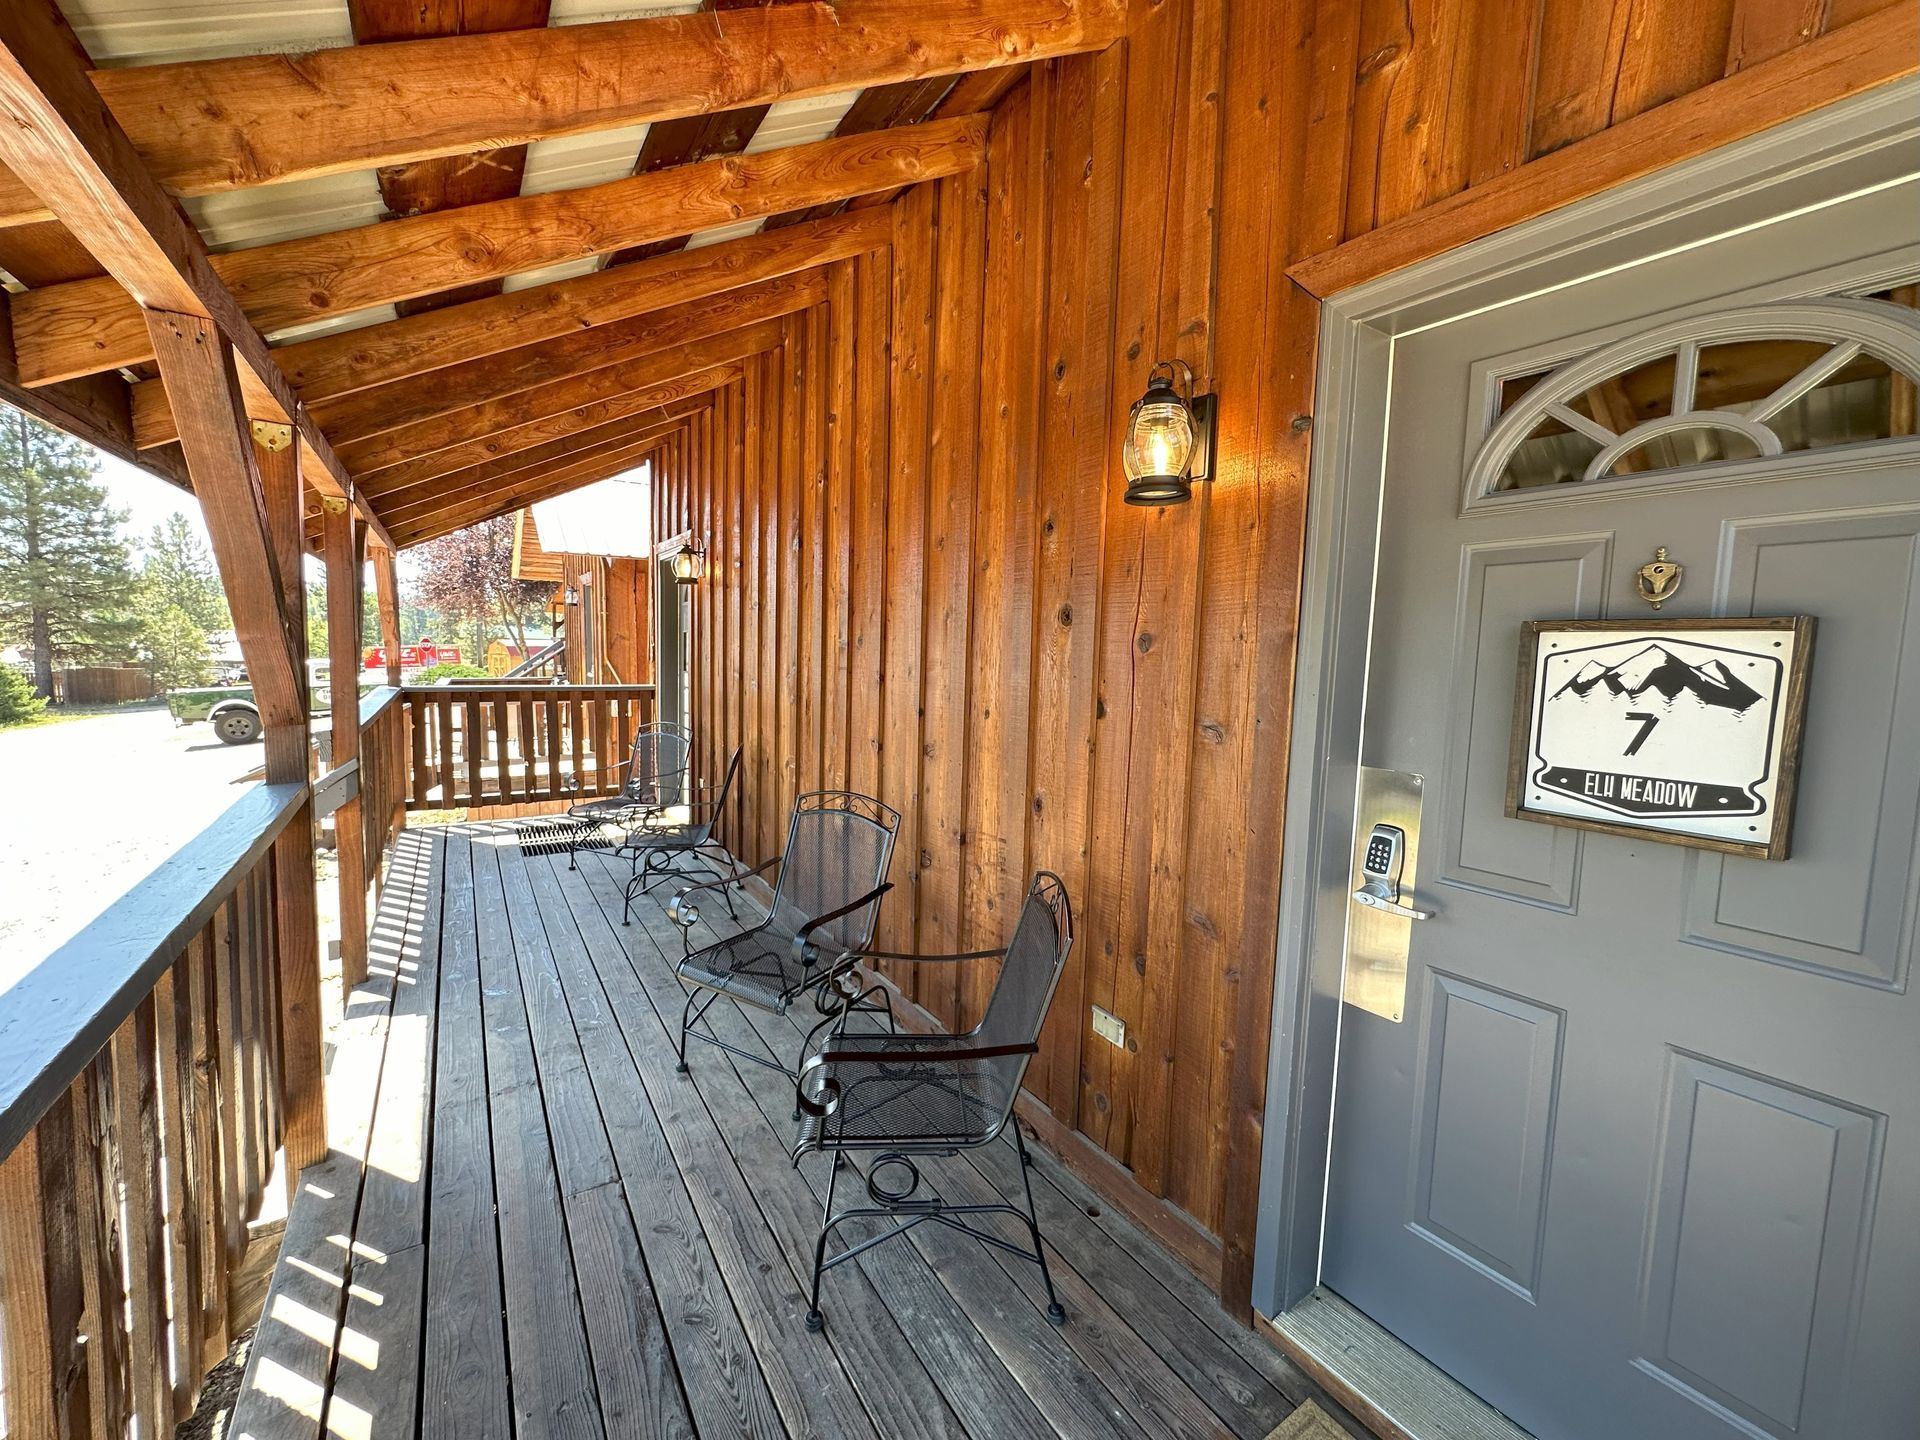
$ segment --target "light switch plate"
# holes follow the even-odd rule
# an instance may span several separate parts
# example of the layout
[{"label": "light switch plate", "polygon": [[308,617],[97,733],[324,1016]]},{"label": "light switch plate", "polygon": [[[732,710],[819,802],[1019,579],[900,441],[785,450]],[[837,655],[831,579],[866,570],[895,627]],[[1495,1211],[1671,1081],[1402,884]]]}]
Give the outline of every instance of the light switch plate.
[{"label": "light switch plate", "polygon": [[1119,1017],[1097,1005],[1091,1006],[1093,1027],[1096,1034],[1116,1047],[1124,1048],[1126,1036],[1125,1022]]}]

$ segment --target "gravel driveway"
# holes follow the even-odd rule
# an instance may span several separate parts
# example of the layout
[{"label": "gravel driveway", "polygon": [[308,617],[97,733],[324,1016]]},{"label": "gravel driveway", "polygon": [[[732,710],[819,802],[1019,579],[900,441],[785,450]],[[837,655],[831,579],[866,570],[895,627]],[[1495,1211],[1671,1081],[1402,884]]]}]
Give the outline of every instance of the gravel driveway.
[{"label": "gravel driveway", "polygon": [[264,762],[262,745],[228,746],[217,741],[205,723],[177,728],[163,706],[110,713],[41,726],[0,731],[0,991],[8,988],[238,799],[240,778]]}]

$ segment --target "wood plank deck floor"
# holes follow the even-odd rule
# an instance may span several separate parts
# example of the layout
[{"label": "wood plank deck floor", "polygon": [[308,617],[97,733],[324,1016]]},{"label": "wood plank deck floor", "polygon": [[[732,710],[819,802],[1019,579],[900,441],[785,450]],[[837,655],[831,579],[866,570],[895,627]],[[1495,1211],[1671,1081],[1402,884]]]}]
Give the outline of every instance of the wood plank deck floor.
[{"label": "wood plank deck floor", "polygon": [[[1240,1437],[1261,1440],[1307,1395],[1335,1409],[1270,1343],[1232,1323],[1193,1275],[1043,1153],[1035,1168],[1037,1201],[1068,1325],[1048,1325],[1037,1269],[937,1226],[923,1226],[828,1274],[824,1334],[807,1334],[801,1321],[828,1160],[790,1164],[791,1090],[777,1076],[696,1045],[687,1077],[675,1073],[673,1039],[683,995],[669,965],[679,937],[653,902],[622,926],[619,877],[605,858],[526,855],[520,826],[498,824],[410,829],[401,836],[373,931],[373,976],[352,997],[329,1072],[331,1159],[303,1175],[230,1435],[269,1438],[711,1437],[974,1437]],[[928,1167],[942,1194],[971,1201],[1018,1182],[1016,1154],[1003,1143]],[[798,1024],[724,1002],[712,1012],[727,1039],[790,1059],[801,1041]]]}]

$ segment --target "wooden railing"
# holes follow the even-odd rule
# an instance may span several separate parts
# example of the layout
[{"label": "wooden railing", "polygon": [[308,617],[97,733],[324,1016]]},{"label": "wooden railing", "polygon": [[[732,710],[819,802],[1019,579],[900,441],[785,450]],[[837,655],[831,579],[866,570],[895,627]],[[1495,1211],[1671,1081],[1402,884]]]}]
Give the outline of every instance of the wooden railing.
[{"label": "wooden railing", "polygon": [[555,685],[535,683],[410,687],[402,691],[408,722],[410,769],[407,808],[412,811],[574,800],[615,793],[621,788],[632,735],[656,716],[653,685]]},{"label": "wooden railing", "polygon": [[274,843],[305,810],[306,787],[256,785],[217,821],[0,998],[0,1369],[5,1375],[0,1434],[25,1437],[96,1435],[166,1435],[193,1410],[203,1376],[254,1317],[229,1313],[228,1284],[240,1261],[297,1092],[319,1080],[316,1042],[310,1078],[288,1070],[282,1053],[303,1048],[281,1021],[318,997],[283,994],[277,928],[281,856],[305,835]]},{"label": "wooden railing", "polygon": [[389,844],[404,825],[409,785],[406,712],[403,691],[396,687],[380,687],[362,698],[359,749],[361,814],[368,865],[377,867]]}]

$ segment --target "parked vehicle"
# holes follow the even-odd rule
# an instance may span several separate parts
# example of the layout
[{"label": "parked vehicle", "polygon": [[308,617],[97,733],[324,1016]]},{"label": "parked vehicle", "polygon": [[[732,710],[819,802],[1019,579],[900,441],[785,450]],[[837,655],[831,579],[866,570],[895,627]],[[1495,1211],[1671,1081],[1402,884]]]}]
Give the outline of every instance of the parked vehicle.
[{"label": "parked vehicle", "polygon": [[[166,692],[167,705],[177,725],[207,721],[221,742],[237,745],[255,742],[263,736],[264,726],[250,684],[179,689]],[[330,712],[329,664],[325,659],[307,661],[310,710],[316,715]]]}]

